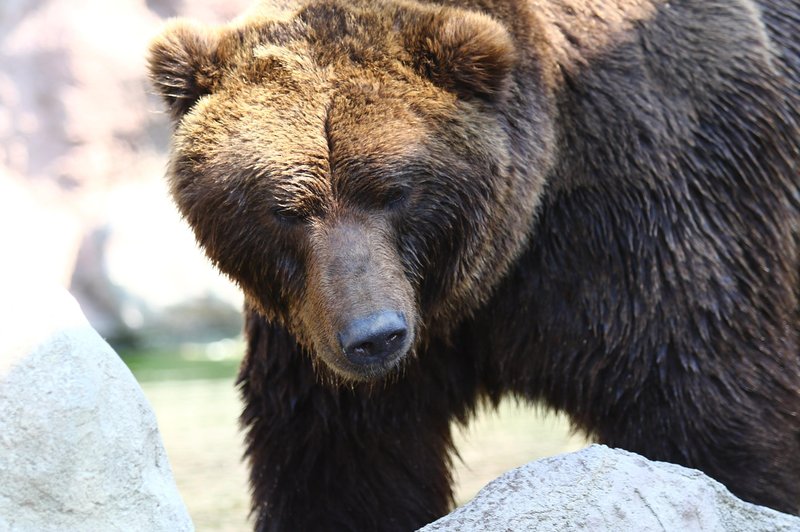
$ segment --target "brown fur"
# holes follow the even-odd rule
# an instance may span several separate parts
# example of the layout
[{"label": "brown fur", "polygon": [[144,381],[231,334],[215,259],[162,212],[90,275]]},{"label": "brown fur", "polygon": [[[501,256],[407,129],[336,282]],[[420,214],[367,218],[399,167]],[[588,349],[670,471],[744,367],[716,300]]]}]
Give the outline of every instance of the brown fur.
[{"label": "brown fur", "polygon": [[[324,0],[260,5],[229,25],[211,29],[174,21],[151,46],[151,73],[176,123],[169,176],[175,201],[213,262],[241,286],[246,296],[248,352],[240,374],[257,529],[412,529],[445,512],[449,503],[450,421],[465,421],[479,400],[510,394],[568,412],[576,426],[603,442],[704,470],[748,500],[797,513],[800,499],[800,375],[798,297],[800,94],[800,4],[797,0],[664,2],[651,0],[480,1]],[[369,363],[354,362],[341,344],[341,334],[354,320],[386,310],[402,314],[409,332],[395,355]]]}]

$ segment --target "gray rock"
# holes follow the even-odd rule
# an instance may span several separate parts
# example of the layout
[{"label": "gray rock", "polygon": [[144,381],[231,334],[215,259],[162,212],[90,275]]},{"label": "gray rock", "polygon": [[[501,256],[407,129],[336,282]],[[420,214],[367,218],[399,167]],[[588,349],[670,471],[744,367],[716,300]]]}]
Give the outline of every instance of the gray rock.
[{"label": "gray rock", "polygon": [[584,450],[534,462],[508,472],[489,484],[469,503],[420,530],[427,531],[481,532],[502,531],[572,531],[576,530],[609,531],[635,530],[640,531],[800,531],[800,518],[741,501],[720,484],[698,471],[663,462],[653,462],[633,453],[593,444]]},{"label": "gray rock", "polygon": [[153,412],[130,371],[87,322],[74,299],[62,289],[20,284],[0,287],[0,471],[0,531],[193,531],[193,526],[175,484]]}]

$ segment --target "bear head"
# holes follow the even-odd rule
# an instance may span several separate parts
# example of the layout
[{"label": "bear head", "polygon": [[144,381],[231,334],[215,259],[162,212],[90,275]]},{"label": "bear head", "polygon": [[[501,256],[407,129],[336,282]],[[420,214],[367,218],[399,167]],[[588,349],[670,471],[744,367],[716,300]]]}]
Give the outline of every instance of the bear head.
[{"label": "bear head", "polygon": [[[149,62],[152,80],[172,115],[174,130],[168,176],[175,202],[213,263],[242,287],[249,308],[286,328],[320,365],[351,381],[384,377],[432,334],[447,334],[487,299],[525,244],[542,189],[548,153],[544,139],[531,151],[514,132],[530,106],[516,76],[523,59],[507,28],[488,16],[474,12],[410,2],[323,1],[280,13],[262,6],[224,27],[206,28],[177,19],[151,45]],[[546,127],[522,136],[548,138]]]}]

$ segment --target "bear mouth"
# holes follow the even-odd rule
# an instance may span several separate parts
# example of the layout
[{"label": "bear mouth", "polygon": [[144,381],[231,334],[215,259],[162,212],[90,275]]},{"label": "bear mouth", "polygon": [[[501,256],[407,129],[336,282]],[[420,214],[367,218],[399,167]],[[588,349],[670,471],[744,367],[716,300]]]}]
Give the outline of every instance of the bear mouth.
[{"label": "bear mouth", "polygon": [[333,364],[328,364],[337,374],[349,380],[356,381],[372,381],[381,379],[396,370],[407,356],[409,349],[406,348],[388,357],[376,360],[371,357],[352,357],[338,356]]}]

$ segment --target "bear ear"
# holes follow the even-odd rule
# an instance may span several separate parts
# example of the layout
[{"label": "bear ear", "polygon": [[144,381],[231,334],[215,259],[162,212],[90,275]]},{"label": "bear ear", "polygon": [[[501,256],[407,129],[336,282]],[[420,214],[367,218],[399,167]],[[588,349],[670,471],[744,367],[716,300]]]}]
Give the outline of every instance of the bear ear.
[{"label": "bear ear", "polygon": [[490,99],[497,99],[506,93],[517,57],[515,46],[509,34],[503,26],[488,16],[472,12],[447,10],[438,13],[430,20],[416,28],[416,37],[410,45],[416,68],[436,84],[461,96],[478,96]]},{"label": "bear ear", "polygon": [[165,29],[160,36],[156,37],[150,44],[148,62],[151,81],[167,105],[173,119],[177,121],[188,111],[201,96],[210,94],[218,75],[217,54],[218,36],[210,30],[182,20],[173,20]]}]

